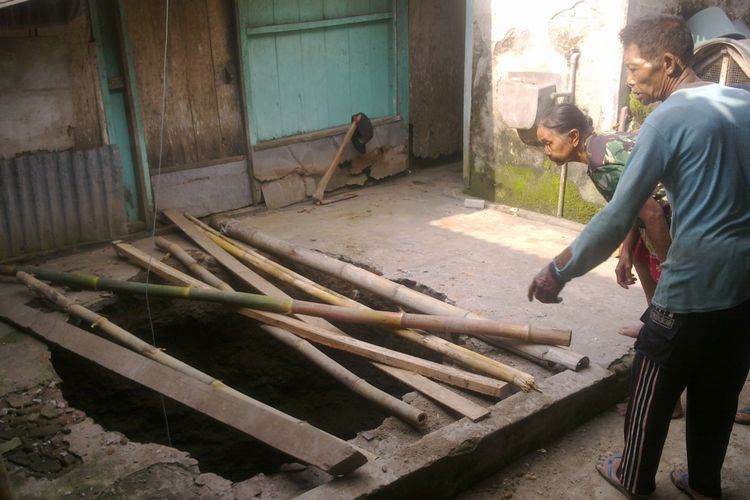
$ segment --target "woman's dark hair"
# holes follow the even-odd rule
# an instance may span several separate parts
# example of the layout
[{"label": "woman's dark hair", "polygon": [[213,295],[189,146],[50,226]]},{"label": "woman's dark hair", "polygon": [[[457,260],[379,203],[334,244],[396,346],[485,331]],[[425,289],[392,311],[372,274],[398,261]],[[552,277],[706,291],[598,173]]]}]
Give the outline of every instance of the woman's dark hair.
[{"label": "woman's dark hair", "polygon": [[667,52],[677,55],[686,66],[690,66],[694,49],[694,42],[689,28],[683,19],[675,15],[660,14],[662,15],[647,16],[637,19],[627,25],[619,34],[620,39],[624,47],[633,44],[637,46],[642,57],[652,62]]},{"label": "woman's dark hair", "polygon": [[554,105],[546,111],[541,120],[540,125],[558,134],[562,135],[566,134],[573,129],[577,129],[582,137],[588,137],[593,131],[593,120],[576,106],[569,103],[559,103]]}]

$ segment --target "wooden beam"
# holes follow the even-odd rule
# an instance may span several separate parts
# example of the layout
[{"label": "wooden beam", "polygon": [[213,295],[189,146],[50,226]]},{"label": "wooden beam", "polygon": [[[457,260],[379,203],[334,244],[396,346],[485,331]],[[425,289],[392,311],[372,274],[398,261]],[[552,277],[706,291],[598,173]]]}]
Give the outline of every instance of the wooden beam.
[{"label": "wooden beam", "polygon": [[298,32],[320,29],[370,23],[383,22],[389,22],[394,16],[390,13],[379,13],[348,17],[344,17],[295,23],[290,23],[256,27],[250,27],[245,29],[245,33],[249,37],[281,33]]},{"label": "wooden beam", "polygon": [[62,315],[55,313],[47,313],[27,307],[20,301],[3,300],[0,306],[0,315],[21,327],[32,331],[45,339],[94,362],[107,369],[156,391],[253,437],[298,459],[316,466],[333,475],[347,474],[362,465],[368,460],[361,452],[342,440],[260,402],[251,404],[214,390],[205,384],[106,340],[67,323]]},{"label": "wooden beam", "polygon": [[476,422],[486,417],[490,414],[490,410],[448,389],[424,376],[402,369],[386,365],[375,363],[378,367],[403,383],[410,386],[426,396],[456,412],[467,417],[473,421]]}]

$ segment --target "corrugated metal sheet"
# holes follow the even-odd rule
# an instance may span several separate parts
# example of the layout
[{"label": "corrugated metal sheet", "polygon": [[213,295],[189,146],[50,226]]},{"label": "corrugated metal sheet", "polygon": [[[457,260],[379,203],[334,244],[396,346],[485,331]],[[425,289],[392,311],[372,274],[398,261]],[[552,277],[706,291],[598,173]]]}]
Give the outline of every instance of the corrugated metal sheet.
[{"label": "corrugated metal sheet", "polygon": [[118,148],[114,146],[106,146],[84,151],[34,154],[21,156],[10,160],[0,160],[0,258],[29,254],[68,246],[79,243],[109,239],[127,233],[122,177],[122,167]]}]

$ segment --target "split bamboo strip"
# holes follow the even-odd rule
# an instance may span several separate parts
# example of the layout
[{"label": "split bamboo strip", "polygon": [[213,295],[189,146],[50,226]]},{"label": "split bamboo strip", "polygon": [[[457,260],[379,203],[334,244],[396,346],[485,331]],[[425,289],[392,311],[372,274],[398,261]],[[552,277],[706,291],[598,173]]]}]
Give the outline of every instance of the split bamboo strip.
[{"label": "split bamboo strip", "polygon": [[[280,328],[264,324],[260,327],[276,339],[300,353],[354,392],[367,399],[385,408],[391,413],[414,427],[420,428],[425,425],[427,416],[425,412],[419,410],[399,399],[375,387],[342,366],[321,352],[305,340]],[[205,288],[213,287],[232,291],[231,286],[221,280],[199,264],[179,246],[162,238],[157,238],[156,242],[162,249],[167,249],[185,266],[206,281],[200,285]]]},{"label": "split bamboo strip", "polygon": [[372,310],[363,310],[290,299],[280,299],[252,293],[223,291],[117,280],[93,275],[84,275],[54,271],[22,266],[16,269],[12,266],[3,266],[2,275],[15,270],[23,270],[43,279],[61,284],[97,290],[103,290],[131,294],[148,294],[152,296],[212,302],[255,309],[283,314],[304,314],[344,322],[432,330],[447,333],[459,333],[502,336],[527,340],[532,339],[540,343],[561,344],[560,340],[570,340],[565,332],[550,329],[531,333],[527,325],[502,324],[487,320]]},{"label": "split bamboo strip", "polygon": [[[265,233],[256,228],[241,225],[237,220],[228,219],[214,223],[223,233],[247,244],[278,256],[284,257],[312,268],[343,279],[371,292],[405,306],[421,312],[472,318],[480,318],[476,314],[425,295],[358,267],[338,260],[318,252],[293,245]],[[538,346],[521,343],[509,342],[508,350],[521,353],[528,358],[546,365],[551,361],[562,364],[568,368],[575,370],[588,364],[587,358],[580,354],[555,347]],[[505,340],[497,339],[492,343],[505,345]]]},{"label": "split bamboo strip", "polygon": [[303,462],[311,464],[333,475],[347,474],[367,462],[365,455],[354,446],[303,421],[290,416],[260,402],[250,403],[231,396],[182,373],[151,360],[111,341],[85,331],[67,322],[60,314],[44,312],[26,306],[22,295],[10,294],[0,304],[0,317],[22,328],[32,331],[47,341],[56,344],[105,368],[211,417],[259,440]]},{"label": "split bamboo strip", "polygon": [[166,280],[179,279],[185,286],[199,288],[203,283],[186,274],[165,264],[159,260],[129,244],[119,241],[113,241],[112,244],[118,255],[126,258],[132,262],[136,262],[141,261],[145,263],[144,269],[149,269],[157,275]]},{"label": "split bamboo strip", "polygon": [[[439,403],[474,421],[477,421],[489,415],[489,410],[443,387],[420,374],[403,369],[371,361],[374,366],[394,377]],[[156,238],[156,244],[165,251],[169,251],[184,265],[190,269],[205,282],[216,288],[229,289],[229,285],[225,283],[203,268],[179,246],[162,238]],[[309,317],[304,317],[303,321],[314,324],[320,327],[342,335],[347,334],[321,318]],[[227,260],[227,257],[218,252],[213,256],[221,262]],[[280,289],[275,295],[281,297],[287,297]],[[180,219],[180,227],[186,227]],[[199,227],[204,227],[199,221]]]},{"label": "split bamboo strip", "polygon": [[[167,210],[163,213],[194,242],[215,258],[222,265],[240,279],[255,289],[273,297],[288,297],[284,292],[265,280],[260,276],[241,264],[233,257],[211,240],[182,214],[173,210]],[[460,406],[451,406],[460,396],[455,396],[447,399],[443,397],[447,389],[439,391],[432,391],[428,396],[434,399],[464,415],[468,407],[472,414],[478,413],[479,409],[471,410],[472,404],[468,399],[463,398],[464,404]],[[298,316],[305,322],[333,332],[344,334],[344,333],[323,319],[312,316],[303,316]],[[400,380],[413,379],[422,390],[429,384],[422,375],[402,369]],[[388,367],[388,371],[398,370],[401,368]],[[412,387],[417,388],[413,383]]]},{"label": "split bamboo strip", "polygon": [[[349,298],[333,292],[248,248],[227,240],[226,236],[222,235],[186,213],[186,217],[203,229],[212,240],[233,256],[321,300],[338,306],[365,309],[369,308]],[[526,391],[533,389],[538,389],[533,376],[468,349],[457,345],[437,336],[404,329],[392,329],[393,332],[401,337],[435,351],[466,366],[511,383]]]}]

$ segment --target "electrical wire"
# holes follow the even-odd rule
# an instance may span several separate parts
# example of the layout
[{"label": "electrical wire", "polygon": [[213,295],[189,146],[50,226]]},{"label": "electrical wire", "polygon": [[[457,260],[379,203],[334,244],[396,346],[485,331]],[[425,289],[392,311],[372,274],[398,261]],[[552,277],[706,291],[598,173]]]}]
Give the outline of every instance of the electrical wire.
[{"label": "electrical wire", "polygon": [[[167,59],[169,27],[169,0],[165,0],[165,25],[162,76],[162,92],[159,137],[159,150],[153,201],[153,205],[151,235],[152,246],[155,246],[155,237],[158,203],[161,170],[163,149],[163,137],[166,101],[167,71]],[[146,308],[152,340],[152,345],[156,348],[156,336],[151,311],[147,286],[145,296]],[[168,417],[165,404],[165,398],[161,394],[161,403],[165,426],[168,445],[171,447],[172,443]],[[151,258],[149,258],[148,265],[146,271],[146,284],[148,285],[150,276],[151,266]]]}]

